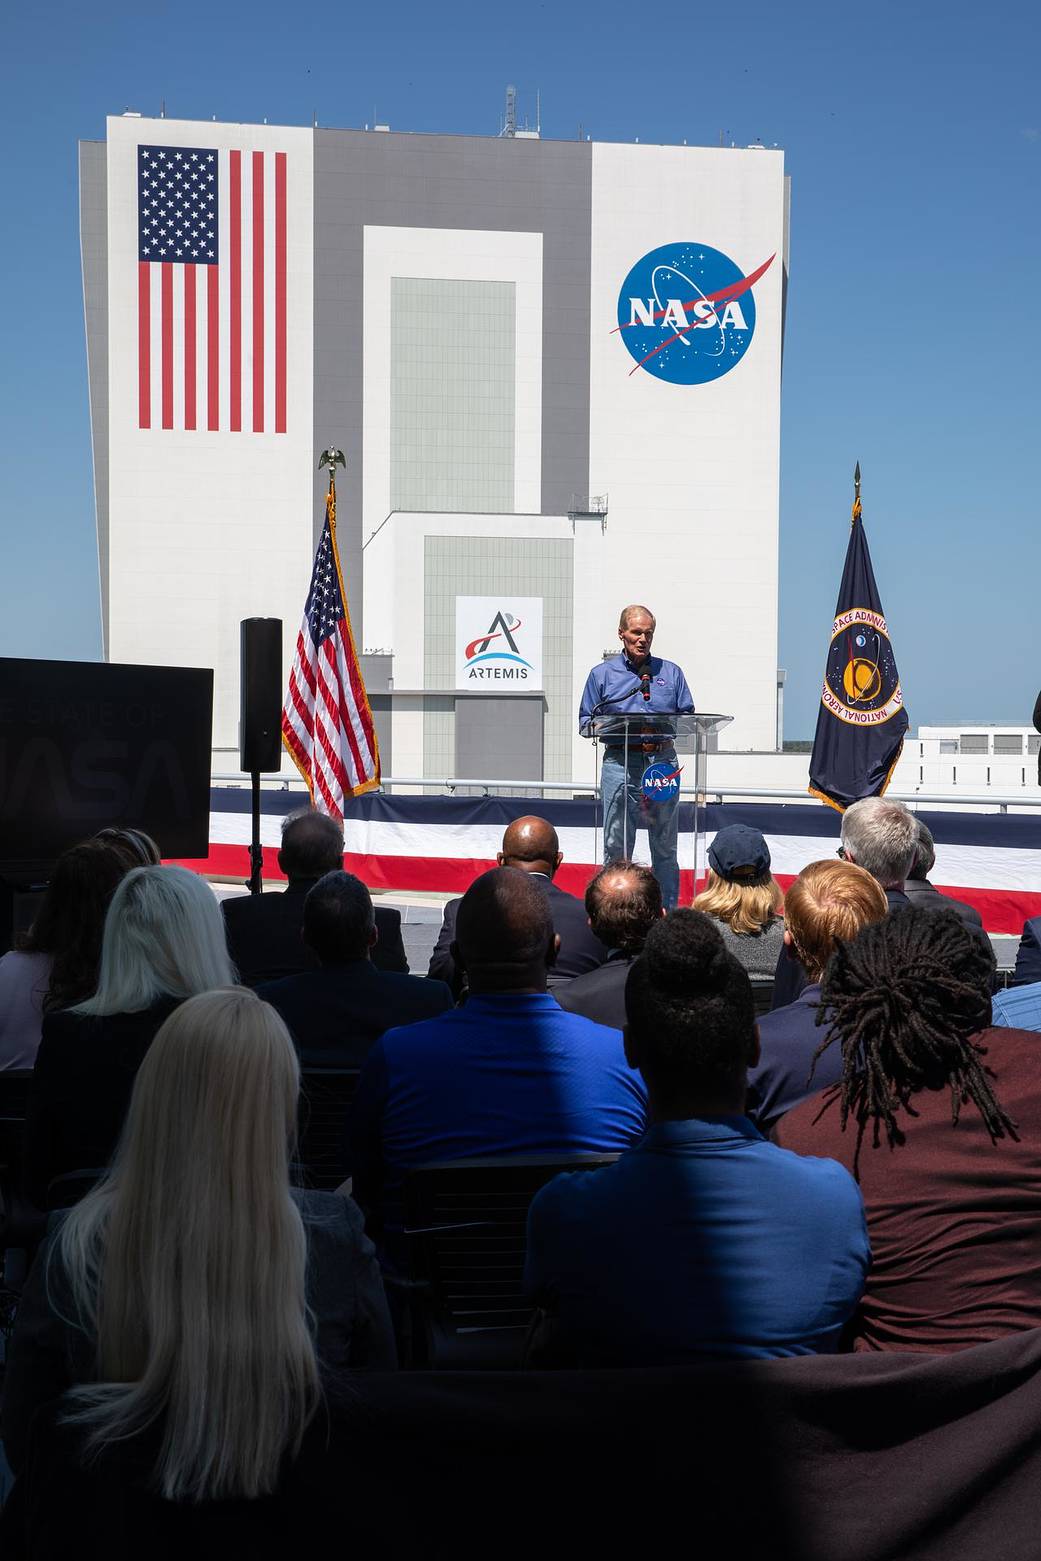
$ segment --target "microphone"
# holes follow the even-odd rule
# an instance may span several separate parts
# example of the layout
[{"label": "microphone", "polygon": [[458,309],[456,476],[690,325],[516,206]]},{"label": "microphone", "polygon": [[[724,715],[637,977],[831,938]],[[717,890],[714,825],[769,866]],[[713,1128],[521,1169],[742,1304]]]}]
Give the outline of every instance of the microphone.
[{"label": "microphone", "polygon": [[651,672],[649,663],[645,662],[640,673],[640,690],[644,701],[649,703],[651,694]]}]

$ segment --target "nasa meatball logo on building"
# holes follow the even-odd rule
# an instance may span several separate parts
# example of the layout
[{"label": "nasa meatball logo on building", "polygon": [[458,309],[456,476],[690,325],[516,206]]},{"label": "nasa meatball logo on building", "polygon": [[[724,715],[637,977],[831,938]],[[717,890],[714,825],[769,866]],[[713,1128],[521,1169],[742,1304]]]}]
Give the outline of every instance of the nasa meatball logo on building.
[{"label": "nasa meatball logo on building", "polygon": [[542,598],[468,597],[457,596],[456,601],[456,688],[502,692],[528,692],[542,688]]},{"label": "nasa meatball logo on building", "polygon": [[757,321],[753,287],[771,266],[773,255],[746,276],[729,256],[705,244],[679,241],[650,251],[632,267],[619,293],[616,330],[634,362],[630,375],[641,369],[659,379],[679,385],[705,384],[720,378],[737,366],[751,345]]}]

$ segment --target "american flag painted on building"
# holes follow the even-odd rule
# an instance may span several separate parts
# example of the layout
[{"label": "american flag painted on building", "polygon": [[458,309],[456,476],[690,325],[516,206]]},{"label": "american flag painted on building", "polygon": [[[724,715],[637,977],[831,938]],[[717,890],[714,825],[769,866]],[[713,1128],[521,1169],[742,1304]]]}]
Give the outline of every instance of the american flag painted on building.
[{"label": "american flag painted on building", "polygon": [[283,152],[140,144],[137,159],[138,241],[138,423],[141,428],[285,434],[286,430],[287,276],[287,155]]},{"label": "american flag painted on building", "polygon": [[330,484],[323,530],[315,556],[311,582],[282,715],[282,733],[285,746],[307,784],[313,803],[320,810],[342,821],[346,800],[376,789],[380,783],[379,751],[372,715],[354,643],[335,538],[335,487]]}]

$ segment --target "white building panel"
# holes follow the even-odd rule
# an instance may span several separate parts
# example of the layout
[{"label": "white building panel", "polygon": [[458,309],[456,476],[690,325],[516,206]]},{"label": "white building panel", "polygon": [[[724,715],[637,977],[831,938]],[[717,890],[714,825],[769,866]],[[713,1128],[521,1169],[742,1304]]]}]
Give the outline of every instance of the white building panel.
[{"label": "white building panel", "polygon": [[[775,740],[780,383],[785,214],[783,156],[779,152],[609,145],[593,145],[589,491],[609,493],[610,507],[597,604],[576,601],[576,664],[582,636],[588,666],[615,637],[614,611],[628,601],[644,601],[658,616],[656,652],[683,665],[699,708],[733,714],[727,747],[773,748]],[[754,289],[755,322],[751,340],[731,368],[704,383],[674,383],[636,365],[618,328],[620,290],[635,263],[661,246],[710,248],[729,258],[746,278],[773,257]],[[677,292],[690,303],[692,289],[664,278],[662,308]],[[576,674],[576,706],[582,685]]]},{"label": "white building panel", "polygon": [[[306,129],[112,117],[108,122],[108,204],[110,660],[210,666],[215,670],[214,746],[232,749],[237,744],[239,621],[246,616],[279,616],[285,625],[284,666],[289,667],[307,588],[312,555],[313,383],[313,131]],[[221,265],[219,383],[221,423],[210,432],[205,400],[200,400],[197,429],[184,428],[184,283],[177,277],[173,291],[174,427],[162,428],[161,356],[151,353],[151,426],[139,427],[138,146],[218,149],[224,170],[231,152],[241,152],[243,194],[241,432],[230,429],[229,284],[227,265]],[[264,204],[273,213],[275,153],[286,156],[286,432],[275,432],[275,264],[273,223],[263,237],[264,432],[254,432],[252,246],[253,152],[263,153]],[[198,268],[196,340],[200,363],[206,363],[208,348],[205,274]],[[231,240],[227,177],[220,180],[220,241],[223,260]],[[162,328],[158,286],[152,288],[153,342]]]}]

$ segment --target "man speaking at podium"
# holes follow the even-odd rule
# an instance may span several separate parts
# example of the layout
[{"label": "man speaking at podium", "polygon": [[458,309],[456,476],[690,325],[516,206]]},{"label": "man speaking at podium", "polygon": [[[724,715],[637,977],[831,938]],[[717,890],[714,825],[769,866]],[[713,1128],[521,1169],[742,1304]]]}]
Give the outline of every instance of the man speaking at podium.
[{"label": "man speaking at podium", "polygon": [[[645,741],[630,727],[627,771],[624,730],[620,722],[617,734],[600,732],[603,744],[601,787],[605,863],[633,853],[637,828],[647,827],[653,870],[659,882],[666,910],[675,907],[680,892],[677,852],[679,788],[679,766],[669,726],[660,716],[694,712],[694,702],[682,670],[675,664],[650,655],[656,624],[654,616],[645,606],[633,604],[622,609],[618,631],[622,653],[597,665],[590,672],[581,698],[579,725],[581,735],[591,736],[593,718],[602,723],[614,715],[649,717]],[[664,777],[665,785],[655,786],[657,777]]]}]

